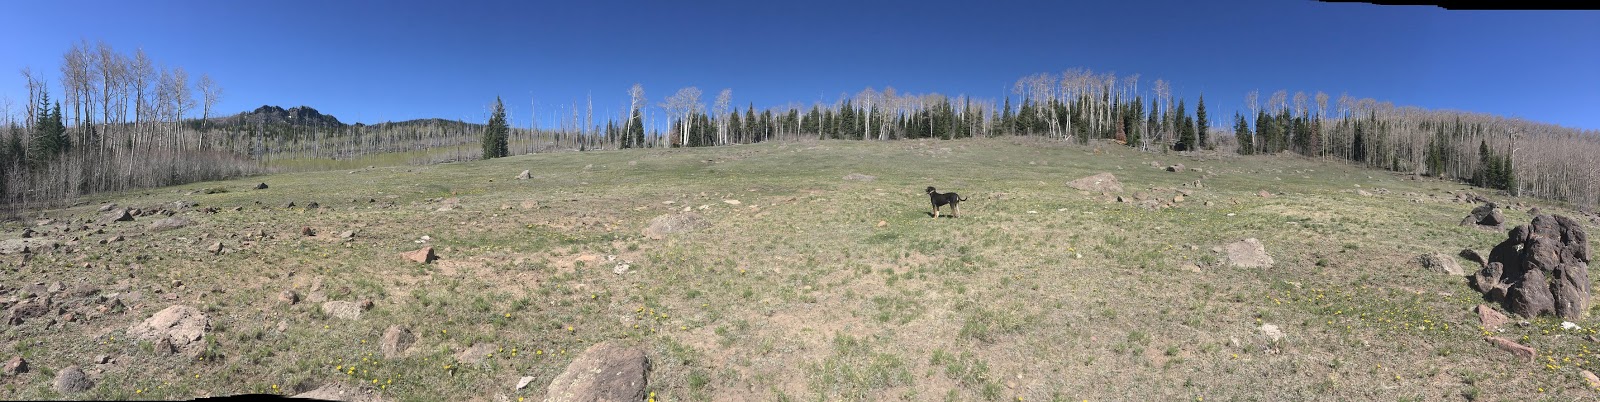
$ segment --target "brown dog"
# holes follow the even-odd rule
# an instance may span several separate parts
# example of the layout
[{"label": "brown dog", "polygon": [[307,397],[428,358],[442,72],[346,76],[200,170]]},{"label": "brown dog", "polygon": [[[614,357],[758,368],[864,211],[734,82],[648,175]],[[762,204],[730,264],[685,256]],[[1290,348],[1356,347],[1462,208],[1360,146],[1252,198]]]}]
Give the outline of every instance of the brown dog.
[{"label": "brown dog", "polygon": [[940,207],[948,204],[952,209],[951,217],[954,218],[958,216],[959,212],[959,203],[968,200],[960,197],[957,193],[938,193],[935,188],[930,186],[926,188],[925,192],[930,196],[930,201],[933,207],[933,218],[939,218]]}]

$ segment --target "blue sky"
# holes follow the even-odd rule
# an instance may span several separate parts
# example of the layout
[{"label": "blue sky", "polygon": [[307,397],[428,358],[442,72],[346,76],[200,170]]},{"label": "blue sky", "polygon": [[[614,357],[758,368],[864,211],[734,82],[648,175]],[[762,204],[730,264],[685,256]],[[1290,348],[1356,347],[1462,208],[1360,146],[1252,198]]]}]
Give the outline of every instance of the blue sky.
[{"label": "blue sky", "polygon": [[127,53],[140,46],[157,62],[212,76],[226,91],[217,113],[230,114],[264,105],[309,105],[346,121],[370,123],[432,117],[483,121],[495,96],[505,97],[514,124],[526,127],[536,110],[540,125],[550,125],[561,107],[593,97],[597,114],[620,113],[632,83],[642,83],[653,105],[685,85],[700,87],[707,105],[721,88],[733,88],[735,104],[762,107],[833,100],[869,87],[1000,99],[1024,75],[1079,67],[1122,75],[1141,73],[1143,90],[1158,77],[1173,82],[1175,93],[1191,100],[1203,93],[1213,116],[1244,109],[1244,93],[1259,88],[1263,99],[1278,89],[1369,97],[1395,104],[1490,113],[1600,130],[1600,12],[1448,11],[1431,7],[1387,7],[1288,0],[1202,1],[732,1],[418,2],[396,1],[50,1],[11,2],[0,26],[0,95],[22,103],[26,91],[18,70],[26,66],[48,74],[58,95],[60,56],[78,39],[102,40]]}]

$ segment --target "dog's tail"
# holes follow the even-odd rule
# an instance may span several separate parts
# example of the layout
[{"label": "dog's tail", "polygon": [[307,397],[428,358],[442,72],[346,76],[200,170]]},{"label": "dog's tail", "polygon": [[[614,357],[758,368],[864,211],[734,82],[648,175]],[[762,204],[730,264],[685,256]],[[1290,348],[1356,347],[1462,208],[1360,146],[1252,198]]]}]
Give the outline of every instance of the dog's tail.
[{"label": "dog's tail", "polygon": [[964,198],[959,198],[959,201],[964,202],[968,201],[968,199],[963,197]]}]

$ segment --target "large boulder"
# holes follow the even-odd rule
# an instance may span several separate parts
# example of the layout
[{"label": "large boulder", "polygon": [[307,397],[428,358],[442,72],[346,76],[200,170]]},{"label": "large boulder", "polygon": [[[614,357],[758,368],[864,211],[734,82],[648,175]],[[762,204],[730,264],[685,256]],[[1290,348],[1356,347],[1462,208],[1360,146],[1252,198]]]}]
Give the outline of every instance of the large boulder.
[{"label": "large boulder", "polygon": [[205,349],[203,337],[209,326],[209,318],[197,309],[184,305],[174,305],[156,313],[148,319],[131,327],[128,331],[132,337],[157,343],[166,342],[179,353],[191,356],[196,356]]},{"label": "large boulder", "polygon": [[386,358],[392,359],[402,357],[407,353],[413,344],[417,341],[417,337],[409,328],[398,325],[391,325],[384,333],[380,342],[380,349]]},{"label": "large boulder", "polygon": [[1077,179],[1067,183],[1069,187],[1083,191],[1096,192],[1118,193],[1122,191],[1122,186],[1116,177],[1110,173],[1101,173]]},{"label": "large boulder", "polygon": [[1483,228],[1499,229],[1505,221],[1505,218],[1499,207],[1495,203],[1489,202],[1474,208],[1469,215],[1459,223],[1463,226],[1477,226]]},{"label": "large boulder", "polygon": [[639,401],[646,397],[647,376],[650,369],[650,363],[643,350],[635,347],[624,346],[616,341],[608,341],[591,346],[576,358],[565,371],[554,378],[547,389],[546,402],[557,402]]},{"label": "large boulder", "polygon": [[1529,318],[1547,314],[1569,319],[1579,319],[1587,312],[1590,302],[1588,267],[1590,258],[1586,233],[1577,221],[1558,215],[1538,215],[1527,225],[1520,225],[1508,231],[1507,238],[1492,249],[1484,267],[1473,276],[1473,284],[1488,300],[1502,302],[1507,311]]},{"label": "large boulder", "polygon": [[92,388],[94,384],[78,366],[70,366],[57,373],[53,381],[53,388],[58,392],[65,394],[84,392]]}]

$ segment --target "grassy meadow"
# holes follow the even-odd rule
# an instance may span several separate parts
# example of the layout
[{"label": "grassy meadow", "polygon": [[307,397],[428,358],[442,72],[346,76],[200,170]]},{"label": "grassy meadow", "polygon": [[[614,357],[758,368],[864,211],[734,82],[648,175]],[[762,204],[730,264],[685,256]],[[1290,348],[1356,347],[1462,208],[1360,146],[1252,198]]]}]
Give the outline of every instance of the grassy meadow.
[{"label": "grassy meadow", "polygon": [[[1176,400],[1567,400],[1596,398],[1578,370],[1597,368],[1594,313],[1567,331],[1558,319],[1536,319],[1495,334],[1539,349],[1537,362],[1525,362],[1488,344],[1471,308],[1482,302],[1463,277],[1425,270],[1414,259],[1427,252],[1486,251],[1505,234],[1456,225],[1475,205],[1457,201],[1456,192],[1481,189],[1300,157],[1145,153],[1110,144],[1075,145],[1027,137],[946,141],[828,141],[701,148],[549,153],[463,163],[366,168],[272,175],[98,196],[77,207],[37,212],[26,222],[6,223],[6,239],[41,217],[76,227],[106,202],[137,208],[192,200],[191,226],[156,233],[145,229],[152,217],[59,236],[80,238],[76,251],[0,257],[0,282],[8,289],[40,282],[83,283],[128,299],[127,308],[50,325],[35,321],[4,328],[5,357],[24,356],[34,370],[0,380],[2,399],[178,399],[247,393],[293,394],[333,382],[369,389],[382,400],[542,401],[548,383],[587,346],[613,338],[645,347],[653,365],[648,387],[658,401],[1016,400],[1031,401]],[[128,327],[175,303],[197,307],[212,320],[200,358],[156,354],[149,343],[127,338]],[[1233,268],[1216,248],[1247,238],[1260,239],[1275,262],[1270,268]],[[687,208],[704,218],[707,227],[654,240],[642,234],[652,218]],[[51,373],[72,364],[89,368],[96,385],[85,394],[61,395],[51,389]],[[383,331],[395,323],[409,327],[420,338],[406,355],[386,359],[377,346]],[[931,218],[926,186],[966,195],[959,218]],[[1066,182],[1103,171],[1116,175],[1125,190],[1106,194],[1074,190]],[[1561,206],[1491,195],[1513,205],[1504,211],[1513,224],[1527,223],[1529,207],[1589,219]],[[373,308],[352,321],[322,312],[319,300],[372,300]],[[458,352],[486,343],[494,352],[478,363],[457,361]],[[428,244],[441,259],[421,265],[399,255]],[[1171,203],[1171,208],[1148,208],[1116,197]],[[287,289],[307,300],[292,305],[276,300]],[[1260,328],[1274,324],[1284,335],[1272,340]],[[523,375],[535,378],[524,390],[514,387]],[[844,180],[854,172],[876,180]]]}]

